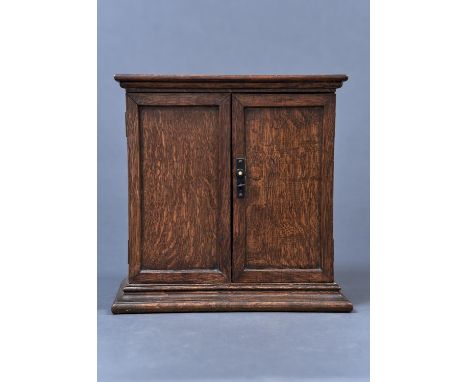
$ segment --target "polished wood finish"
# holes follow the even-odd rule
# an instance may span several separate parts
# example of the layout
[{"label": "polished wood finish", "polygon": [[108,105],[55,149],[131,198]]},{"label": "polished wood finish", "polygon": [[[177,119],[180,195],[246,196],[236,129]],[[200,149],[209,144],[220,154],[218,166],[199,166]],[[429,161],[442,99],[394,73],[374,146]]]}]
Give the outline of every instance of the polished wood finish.
[{"label": "polished wood finish", "polygon": [[[353,307],[333,281],[333,159],[335,91],[348,78],[344,75],[322,76],[183,76],[117,75],[116,79],[127,92],[126,124],[129,164],[129,276],[122,284],[112,307],[114,313],[189,311],[283,310],[300,311],[350,311]],[[239,157],[247,158],[246,198],[240,199],[236,195],[235,160]]]}]

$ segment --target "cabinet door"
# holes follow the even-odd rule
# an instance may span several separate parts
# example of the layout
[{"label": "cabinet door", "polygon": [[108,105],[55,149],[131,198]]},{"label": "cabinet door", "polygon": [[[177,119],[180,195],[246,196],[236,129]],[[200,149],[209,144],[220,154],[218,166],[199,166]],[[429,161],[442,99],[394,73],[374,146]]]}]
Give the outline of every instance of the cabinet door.
[{"label": "cabinet door", "polygon": [[240,199],[237,194],[236,177],[233,169],[233,282],[264,282],[271,283],[333,281],[333,255],[332,196],[335,94],[274,94],[234,94],[233,99],[233,166],[236,166],[236,158],[246,158],[245,197]]},{"label": "cabinet door", "polygon": [[230,216],[231,212],[230,195],[230,94],[144,93],[127,93],[127,123],[129,170],[129,276],[130,282],[175,283],[209,283],[230,281],[231,245]]}]

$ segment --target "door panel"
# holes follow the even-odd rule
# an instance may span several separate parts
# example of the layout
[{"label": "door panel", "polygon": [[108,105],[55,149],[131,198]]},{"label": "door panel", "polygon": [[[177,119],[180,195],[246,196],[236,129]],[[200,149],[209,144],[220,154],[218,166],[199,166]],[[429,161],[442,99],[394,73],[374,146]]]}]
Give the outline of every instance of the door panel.
[{"label": "door panel", "polygon": [[139,94],[128,94],[129,102],[138,105],[132,109],[136,123],[129,135],[129,146],[137,147],[132,154],[138,163],[139,179],[130,177],[134,191],[133,198],[138,198],[139,216],[131,215],[130,227],[139,220],[139,232],[130,237],[131,257],[131,277],[134,282],[177,282],[224,282],[230,280],[230,186],[229,169],[230,147],[230,96],[226,94]]},{"label": "door panel", "polygon": [[322,198],[326,187],[331,187],[333,164],[327,153],[333,153],[333,121],[334,95],[245,95],[235,94],[233,98],[233,156],[246,158],[246,196],[240,200],[237,196],[234,182],[233,217],[233,280],[239,282],[296,282],[329,281],[332,277],[330,263],[325,261],[327,251],[332,251],[331,198]]}]

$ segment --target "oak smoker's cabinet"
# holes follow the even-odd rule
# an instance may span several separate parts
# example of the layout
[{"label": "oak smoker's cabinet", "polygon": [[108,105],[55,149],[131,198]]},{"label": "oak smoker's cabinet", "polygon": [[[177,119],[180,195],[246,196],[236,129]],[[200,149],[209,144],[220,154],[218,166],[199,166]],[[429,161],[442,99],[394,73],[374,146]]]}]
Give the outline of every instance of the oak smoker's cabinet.
[{"label": "oak smoker's cabinet", "polygon": [[115,313],[211,311],[352,311],[352,305],[341,293],[333,275],[333,162],[335,107],[335,91],[348,78],[344,75],[254,76],[188,76],[116,75],[115,79],[126,89],[126,131],[128,146],[129,207],[128,278],[122,282],[112,308]]}]

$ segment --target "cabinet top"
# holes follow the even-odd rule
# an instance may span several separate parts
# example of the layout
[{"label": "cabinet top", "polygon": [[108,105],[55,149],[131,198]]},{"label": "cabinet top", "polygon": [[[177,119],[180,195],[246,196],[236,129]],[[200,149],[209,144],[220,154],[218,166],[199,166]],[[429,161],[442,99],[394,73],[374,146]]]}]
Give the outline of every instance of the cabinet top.
[{"label": "cabinet top", "polygon": [[121,87],[127,89],[127,91],[138,91],[146,89],[153,89],[154,91],[169,90],[181,90],[185,89],[196,90],[237,90],[282,91],[308,91],[333,92],[342,86],[343,82],[347,80],[347,76],[342,74],[334,75],[160,75],[138,74],[118,74],[114,76],[115,80],[119,82]]}]

